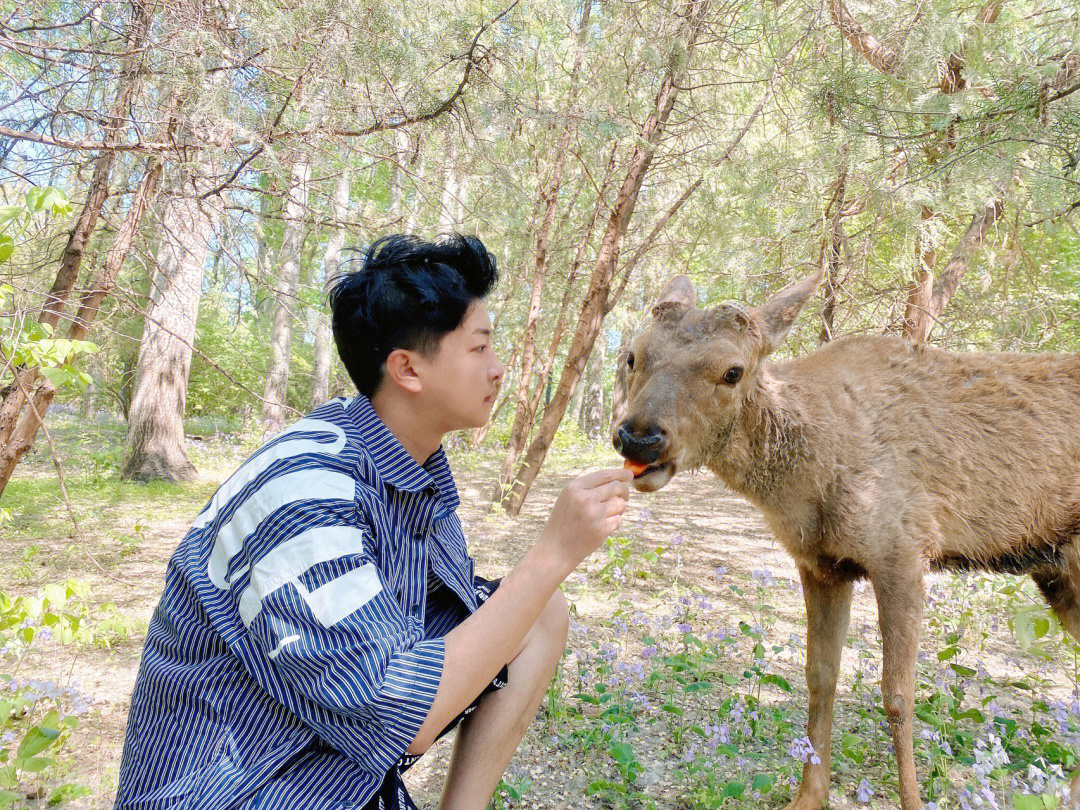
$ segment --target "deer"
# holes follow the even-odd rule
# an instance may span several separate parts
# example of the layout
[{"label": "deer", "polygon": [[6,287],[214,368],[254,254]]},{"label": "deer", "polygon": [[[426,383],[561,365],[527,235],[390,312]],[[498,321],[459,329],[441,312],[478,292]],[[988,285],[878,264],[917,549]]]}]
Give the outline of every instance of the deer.
[{"label": "deer", "polygon": [[[785,287],[755,308],[733,301],[700,310],[693,282],[684,274],[670,278],[652,309],[650,321],[625,353],[627,405],[613,432],[613,445],[635,474],[632,485],[640,492],[660,491],[678,472],[705,468],[759,509],[768,527],[797,565],[807,614],[805,670],[808,694],[808,736],[818,757],[810,757],[788,810],[818,810],[829,798],[833,705],[855,581],[868,580],[876,600],[882,644],[881,696],[894,746],[901,810],[922,808],[913,752],[914,680],[927,572],[955,567],[1030,575],[1066,631],[1080,641],[1080,354],[954,352],[884,334],[846,335],[794,359],[769,359],[789,333],[800,311],[822,282],[823,270]],[[1072,805],[1080,798],[1080,773],[1071,782]]]}]

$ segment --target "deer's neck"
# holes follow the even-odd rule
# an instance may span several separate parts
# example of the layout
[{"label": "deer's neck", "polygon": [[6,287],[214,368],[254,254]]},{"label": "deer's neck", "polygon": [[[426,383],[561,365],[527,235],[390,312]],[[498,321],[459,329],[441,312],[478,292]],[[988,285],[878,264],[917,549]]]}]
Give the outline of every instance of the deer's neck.
[{"label": "deer's neck", "polygon": [[718,438],[722,440],[711,454],[708,465],[730,487],[762,505],[777,499],[791,475],[808,454],[809,450],[804,421],[798,406],[797,392],[767,366],[762,371],[755,387],[748,395],[741,410],[728,425],[721,428]]}]

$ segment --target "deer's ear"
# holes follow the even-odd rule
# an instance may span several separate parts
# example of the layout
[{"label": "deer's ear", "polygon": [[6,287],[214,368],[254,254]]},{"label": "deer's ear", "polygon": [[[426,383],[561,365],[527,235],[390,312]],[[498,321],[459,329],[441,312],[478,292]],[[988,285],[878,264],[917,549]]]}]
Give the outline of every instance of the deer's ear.
[{"label": "deer's ear", "polygon": [[681,274],[672,277],[662,290],[652,309],[653,316],[658,317],[665,312],[675,308],[690,309],[696,305],[697,297],[696,290],[691,280],[686,276]]},{"label": "deer's ear", "polygon": [[790,285],[771,297],[757,309],[756,313],[764,325],[770,352],[775,350],[783,341],[790,331],[795,320],[801,309],[821,284],[824,276],[824,267],[816,273]]}]

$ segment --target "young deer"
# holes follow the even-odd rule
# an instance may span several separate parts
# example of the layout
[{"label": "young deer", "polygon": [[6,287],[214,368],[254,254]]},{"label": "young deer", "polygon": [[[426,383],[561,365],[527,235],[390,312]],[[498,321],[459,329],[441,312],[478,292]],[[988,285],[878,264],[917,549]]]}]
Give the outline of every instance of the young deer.
[{"label": "young deer", "polygon": [[[614,448],[629,460],[649,465],[633,482],[639,491],[658,491],[679,471],[705,466],[755,505],[799,567],[807,613],[808,735],[821,761],[805,765],[802,783],[788,810],[817,810],[828,798],[832,709],[854,580],[868,578],[876,595],[883,646],[882,693],[894,743],[902,810],[921,808],[912,747],[913,690],[925,571],[952,566],[1031,574],[1068,633],[1080,637],[1080,355],[953,353],[884,336],[849,336],[789,362],[768,361],[821,281],[820,273],[788,287],[754,310],[729,302],[708,310],[697,309],[694,286],[686,276],[675,276],[660,294],[649,327],[633,341],[627,356],[628,416],[614,430]],[[1080,797],[1080,777],[1075,777],[1071,795]]]}]

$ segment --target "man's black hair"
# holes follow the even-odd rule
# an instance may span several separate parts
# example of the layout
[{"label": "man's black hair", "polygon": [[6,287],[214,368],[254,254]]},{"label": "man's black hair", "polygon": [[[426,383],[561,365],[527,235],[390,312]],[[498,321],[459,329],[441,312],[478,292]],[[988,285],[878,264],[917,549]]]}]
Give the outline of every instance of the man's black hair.
[{"label": "man's black hair", "polygon": [[470,305],[488,294],[498,279],[495,259],[476,236],[453,235],[432,243],[412,235],[396,234],[380,238],[369,247],[358,270],[343,273],[333,281],[329,294],[334,339],[340,356],[358,390],[370,398],[381,385],[386,357],[395,349],[412,350],[431,357],[443,336],[461,326]]}]

